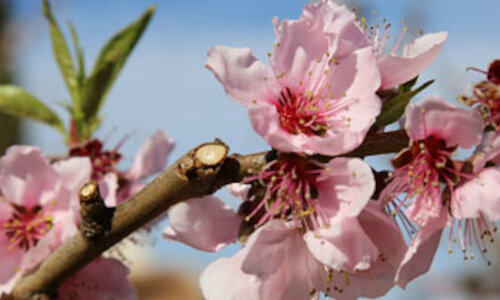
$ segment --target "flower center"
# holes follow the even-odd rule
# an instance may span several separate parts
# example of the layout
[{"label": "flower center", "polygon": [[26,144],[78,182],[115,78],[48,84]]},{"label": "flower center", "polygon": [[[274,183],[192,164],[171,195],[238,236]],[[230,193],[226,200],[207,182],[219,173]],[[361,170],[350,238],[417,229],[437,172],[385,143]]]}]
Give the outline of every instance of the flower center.
[{"label": "flower center", "polygon": [[52,227],[52,217],[44,214],[41,206],[36,206],[30,209],[19,206],[13,205],[14,211],[12,215],[3,225],[0,229],[2,229],[10,241],[9,250],[12,250],[16,247],[26,251],[35,246],[38,242]]},{"label": "flower center", "polygon": [[[443,183],[451,190],[460,177],[460,173],[456,169],[452,159],[450,158],[456,147],[447,147],[445,141],[434,136],[430,136],[424,140],[414,142],[411,147],[402,152],[391,161],[395,169],[390,178],[391,181],[383,192],[381,197],[387,202],[394,215],[396,214],[405,219],[404,215],[400,213],[402,207],[404,207],[410,199],[416,199],[416,201],[426,201],[421,206],[425,209],[434,210],[435,207],[440,207],[441,203],[435,201],[440,201],[441,197],[441,188],[439,184]],[[402,199],[398,199],[397,195],[405,194]]]},{"label": "flower center", "polygon": [[103,151],[103,145],[101,141],[95,139],[89,141],[82,146],[71,148],[69,154],[70,157],[81,156],[90,158],[93,166],[92,179],[97,180],[101,178],[107,173],[116,172],[116,167],[121,160],[122,156],[116,149],[111,150]]},{"label": "flower center", "polygon": [[250,200],[253,206],[245,220],[248,222],[252,220],[259,226],[274,218],[280,218],[291,222],[297,227],[304,227],[308,229],[314,229],[324,224],[326,220],[318,220],[317,200],[316,200],[318,192],[316,186],[318,177],[323,170],[322,166],[295,154],[279,154],[278,159],[271,162],[256,176],[247,178],[247,182],[252,182],[252,188],[250,192]]},{"label": "flower center", "polygon": [[331,104],[330,104],[315,96],[312,92],[302,93],[295,93],[290,90],[291,89],[287,87],[281,92],[280,97],[276,103],[276,107],[279,114],[280,122],[281,126],[287,131],[292,134],[305,134],[309,136],[314,135],[323,136],[328,128],[328,123],[331,112]]},{"label": "flower center", "polygon": [[500,60],[494,60],[490,65],[487,74],[488,81],[492,82],[494,84],[500,84]]}]

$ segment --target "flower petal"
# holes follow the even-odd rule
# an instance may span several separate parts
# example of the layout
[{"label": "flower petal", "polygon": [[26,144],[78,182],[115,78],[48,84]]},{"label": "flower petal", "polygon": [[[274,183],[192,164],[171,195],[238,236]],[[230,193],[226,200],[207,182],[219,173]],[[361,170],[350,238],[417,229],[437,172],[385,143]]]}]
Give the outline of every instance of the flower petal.
[{"label": "flower petal", "polygon": [[386,214],[383,210],[383,204],[379,201],[371,201],[359,216],[359,222],[366,235],[370,238],[377,248],[380,254],[377,260],[371,263],[370,269],[350,275],[350,286],[343,288],[347,294],[352,289],[357,290],[357,297],[361,296],[372,298],[381,297],[386,293],[395,285],[394,281],[397,270],[402,259],[407,249],[405,241],[394,219]]},{"label": "flower petal", "polygon": [[243,201],[247,201],[247,196],[251,186],[250,184],[237,183],[233,183],[226,186],[227,190],[235,197],[238,198]]},{"label": "flower petal", "polygon": [[39,148],[28,146],[12,146],[7,150],[5,155],[0,159],[0,186],[5,198],[9,201],[16,204],[27,207],[32,207],[39,204],[43,199],[54,198],[59,177],[56,171],[50,166],[46,157]]},{"label": "flower petal", "polygon": [[53,164],[54,168],[60,176],[63,186],[74,194],[78,194],[78,192],[85,183],[89,182],[92,172],[92,165],[90,159],[87,157],[75,157],[59,161]]},{"label": "flower petal", "polygon": [[365,270],[370,268],[371,262],[377,258],[379,253],[377,248],[366,234],[359,224],[357,218],[350,218],[339,216],[330,219],[329,228],[322,228],[315,232],[308,231],[304,236],[307,245],[309,250],[316,259],[322,263],[338,271],[354,272],[358,270]]},{"label": "flower petal", "polygon": [[[241,253],[237,253],[234,257],[228,258],[220,258],[208,266],[202,273],[200,277],[200,287],[206,300],[229,300],[252,299],[263,299],[260,297],[262,281],[255,275],[244,273],[241,269],[241,263],[245,256]],[[227,288],[229,284],[231,288]]]},{"label": "flower petal", "polygon": [[452,213],[455,218],[459,219],[478,218],[482,215],[486,216],[491,221],[495,222],[500,220],[500,195],[498,192],[500,189],[500,170],[493,168],[486,168],[478,174],[472,179],[456,189],[452,203]]},{"label": "flower petal", "polygon": [[446,140],[447,146],[459,146],[463,148],[470,148],[479,144],[483,130],[483,121],[478,112],[459,108],[451,105],[441,98],[437,97],[432,97],[416,103],[409,104],[406,109],[406,119],[405,128],[408,134],[413,141],[418,141],[430,136]]},{"label": "flower petal", "polygon": [[152,175],[162,170],[165,166],[167,162],[167,157],[174,147],[174,143],[173,139],[167,137],[163,130],[159,130],[149,138],[141,147],[135,157],[131,168],[126,177],[136,180],[140,180]]},{"label": "flower petal", "polygon": [[246,256],[242,264],[242,269],[244,273],[255,274],[260,276],[274,273],[281,265],[284,259],[285,249],[284,245],[286,240],[292,232],[282,221],[275,220],[267,223],[252,234],[248,240],[244,248]]},{"label": "flower petal", "polygon": [[407,82],[420,74],[426,67],[432,63],[441,50],[447,37],[447,32],[439,32],[437,33],[427,34],[416,39],[410,44],[405,46],[403,50],[403,55],[398,55],[391,53],[386,56],[379,61],[379,67],[382,77],[382,84],[381,89],[388,89],[394,86]]},{"label": "flower petal", "polygon": [[189,201],[180,203],[169,209],[168,214],[171,223],[165,229],[163,233],[163,238],[179,241],[203,251],[217,251],[235,240],[238,234],[238,230],[242,220],[230,207],[222,202],[217,198],[213,196],[206,196],[201,198],[191,199]]},{"label": "flower petal", "polygon": [[440,217],[432,220],[425,226],[420,229],[413,239],[405,255],[397,272],[395,282],[403,288],[412,280],[428,271],[430,267],[436,251],[437,250],[443,229],[447,222],[446,209],[442,209]]},{"label": "flower petal", "polygon": [[114,207],[120,203],[118,201],[123,199],[118,199],[117,195],[118,187],[119,189],[118,183],[118,179],[116,173],[107,173],[99,182],[99,188],[101,195],[105,202],[106,206],[110,207]]},{"label": "flower petal", "polygon": [[65,282],[61,286],[58,290],[58,299],[65,300],[84,300],[88,299],[99,300],[133,300],[137,299],[134,289],[128,281],[127,276],[129,272],[128,268],[119,261],[115,259],[105,258],[98,258],[82,269],[76,274]]},{"label": "flower petal", "polygon": [[363,209],[370,200],[375,190],[375,182],[373,174],[369,165],[362,160],[357,158],[338,158],[332,159],[318,179],[317,187],[318,191],[318,202],[320,207],[332,215],[339,213],[347,217],[356,217]]},{"label": "flower petal", "polygon": [[254,57],[250,49],[246,48],[233,48],[222,46],[215,46],[210,49],[208,53],[208,58],[205,66],[214,73],[216,77],[223,85],[228,96],[246,106],[250,106],[253,101],[266,101],[269,96],[276,87],[275,77],[271,69]]},{"label": "flower petal", "polygon": [[376,119],[381,109],[381,101],[375,93],[378,89],[380,85],[380,75],[376,65],[376,61],[371,48],[367,47],[355,51],[343,59],[339,59],[338,64],[328,76],[327,80],[328,84],[323,87],[322,93],[326,95],[330,94],[334,98],[331,102],[332,109],[336,111],[333,115],[333,121],[329,124],[329,128],[324,136],[312,136],[308,142],[308,147],[312,152],[327,155],[337,155],[345,153],[354,149],[362,143],[367,132]]},{"label": "flower petal", "polygon": [[0,278],[0,287],[8,282],[15,274],[18,270],[20,266],[22,258],[24,254],[24,250],[20,249],[16,247],[9,251],[10,242],[7,236],[3,232],[0,236],[0,255],[1,259]]}]

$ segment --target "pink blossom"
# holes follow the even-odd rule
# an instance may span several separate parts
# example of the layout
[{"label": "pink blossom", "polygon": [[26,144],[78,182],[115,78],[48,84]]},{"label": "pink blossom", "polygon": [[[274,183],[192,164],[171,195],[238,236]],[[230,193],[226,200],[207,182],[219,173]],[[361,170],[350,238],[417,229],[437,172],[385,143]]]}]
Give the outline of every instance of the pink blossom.
[{"label": "pink blossom", "polygon": [[[240,299],[245,296],[254,299],[303,299],[321,292],[337,296],[341,294],[349,299],[362,295],[375,297],[382,295],[394,285],[394,278],[406,247],[395,222],[384,213],[381,202],[368,204],[375,186],[372,171],[361,159],[336,158],[325,166],[301,155],[279,153],[257,176],[246,179],[251,188],[241,185],[237,186],[237,194],[242,195],[241,190],[247,190],[247,195],[237,213],[213,196],[190,200],[169,209],[170,225],[164,230],[164,237],[182,242],[204,251],[216,251],[241,236],[242,229],[256,226],[257,230],[250,234],[243,250],[230,259],[220,259],[207,269],[200,280],[206,299]],[[231,289],[226,287],[230,277]]]},{"label": "pink blossom", "polygon": [[[40,149],[28,146],[13,146],[7,150],[6,155],[0,159],[0,254],[2,258],[0,270],[0,292],[8,294],[20,276],[36,267],[46,257],[77,232],[77,225],[79,218],[78,192],[82,185],[90,180],[92,171],[90,159],[82,157],[62,160],[51,165]],[[100,298],[92,297],[92,299],[134,299],[135,295],[127,281],[125,267],[117,262],[109,263],[104,258],[92,263],[63,284],[59,291],[61,299],[90,299],[83,295],[101,294]],[[92,273],[95,280],[104,270],[108,274],[114,274],[99,284],[85,277]]]},{"label": "pink blossom", "polygon": [[474,258],[474,244],[483,257],[488,260],[484,255],[487,250],[487,242],[493,242],[493,238],[492,233],[497,231],[496,223],[500,218],[500,195],[498,191],[500,188],[500,171],[498,168],[498,159],[500,155],[500,134],[496,133],[487,133],[471,160],[473,165],[471,174],[467,174],[456,188],[450,207],[450,213],[453,218],[453,228],[458,234],[462,252],[465,258],[470,257]]},{"label": "pink blossom", "polygon": [[[318,233],[320,229],[330,224],[335,216],[356,217],[368,203],[375,187],[373,175],[369,166],[360,159],[352,158],[336,158],[326,165],[321,164],[300,155],[280,153],[277,158],[264,167],[257,176],[247,178],[247,181],[256,187],[251,190],[239,209],[239,213],[247,225],[258,227],[276,218],[286,220],[294,227]],[[170,224],[164,231],[164,237],[178,240],[203,250],[214,251],[236,239],[238,233],[237,229],[242,221],[230,208],[215,197],[206,197],[179,204],[169,210]]]},{"label": "pink blossom", "polygon": [[[343,13],[344,7],[330,0],[321,0],[318,4],[309,8],[310,21],[321,28],[328,37],[330,43],[338,43],[338,52],[344,53],[369,46],[371,46],[376,59],[381,78],[381,84],[380,89],[387,89],[406,82],[419,75],[427,66],[431,64],[440,52],[447,37],[447,33],[443,32],[427,34],[417,38],[411,43],[401,47],[401,43],[407,30],[405,25],[391,50],[386,48],[390,40],[390,30],[391,24],[384,20],[382,24],[376,22],[371,26],[367,26],[365,18],[361,18],[359,24],[352,22],[353,17]],[[349,39],[338,39],[338,32],[349,36]]]},{"label": "pink blossom", "polygon": [[[290,229],[290,224],[277,220],[270,221],[253,233],[241,251],[231,258],[221,258],[209,266],[201,275],[200,284],[203,292],[207,300],[218,299],[277,299],[317,299],[321,293],[335,298],[354,299],[361,296],[370,297],[379,297],[386,293],[394,284],[394,277],[405,248],[404,241],[393,221],[380,210],[379,205],[372,203],[359,216],[347,222],[356,222],[353,228],[343,228],[342,238],[336,240],[334,246],[356,251],[361,245],[356,245],[352,240],[359,241],[359,235],[366,239],[376,247],[376,255],[371,261],[370,266],[363,270],[348,271],[343,269],[336,269],[318,260],[312,252],[310,245],[298,231]],[[231,282],[231,288],[227,288],[227,282]]]},{"label": "pink blossom", "polygon": [[327,1],[306,5],[300,20],[274,20],[276,43],[270,56],[270,67],[257,60],[248,48],[232,48],[217,46],[210,49],[206,65],[223,85],[228,96],[249,108],[249,116],[253,127],[273,148],[290,152],[318,153],[328,155],[336,155],[350,151],[359,145],[380,111],[381,102],[375,93],[380,86],[380,78],[375,57],[371,48],[366,42],[364,47],[352,47],[363,41],[354,31],[357,27],[355,15],[343,6],[339,6]]},{"label": "pink blossom", "polygon": [[7,150],[6,155],[0,159],[0,189],[3,196],[0,205],[0,255],[2,259],[2,266],[0,274],[0,283],[4,283],[22,268],[23,260],[28,251],[34,250],[29,256],[37,263],[43,259],[44,250],[40,251],[41,245],[52,245],[54,241],[43,241],[44,236],[57,237],[53,234],[54,230],[62,230],[61,234],[71,230],[58,227],[69,216],[78,204],[78,190],[90,177],[91,167],[88,159],[78,158],[59,162],[52,166],[39,148],[25,146],[13,146]]},{"label": "pink blossom", "polygon": [[443,185],[451,191],[460,178],[461,174],[452,158],[454,152],[458,147],[471,148],[479,143],[483,127],[481,117],[475,112],[457,108],[450,105],[440,98],[430,98],[415,104],[411,104],[407,107],[405,128],[411,141],[409,147],[401,151],[392,161],[395,168],[389,183],[381,194],[381,199],[389,205],[395,213],[405,218],[400,212],[403,206],[408,206],[405,213],[411,220],[420,226],[425,226],[429,219],[439,217],[442,208],[441,191]]},{"label": "pink blossom", "polygon": [[112,150],[105,150],[102,142],[98,140],[90,140],[81,146],[70,149],[69,156],[74,157],[89,157],[92,162],[92,179],[98,180],[101,193],[105,199],[106,205],[111,206],[115,206],[127,199],[139,191],[145,186],[144,181],[150,176],[160,171],[166,166],[168,154],[172,151],[174,143],[172,139],[168,138],[162,130],[157,130],[142,146],[137,153],[130,170],[123,172],[118,169],[118,165],[121,161],[122,155],[118,150],[120,144]]}]

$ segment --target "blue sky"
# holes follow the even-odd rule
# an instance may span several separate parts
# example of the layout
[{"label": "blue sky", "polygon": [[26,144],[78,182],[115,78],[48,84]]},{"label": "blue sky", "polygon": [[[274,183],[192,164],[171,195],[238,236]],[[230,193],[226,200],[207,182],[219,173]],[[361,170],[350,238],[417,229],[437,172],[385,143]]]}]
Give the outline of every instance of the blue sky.
[{"label": "blue sky", "polygon": [[[98,133],[101,137],[111,134],[110,147],[127,134],[133,134],[122,149],[128,159],[123,165],[128,164],[141,143],[158,128],[165,129],[176,141],[176,148],[169,161],[174,160],[187,150],[200,143],[219,137],[228,143],[234,152],[248,153],[267,149],[266,143],[252,131],[244,109],[226,97],[222,87],[208,70],[203,67],[207,50],[217,44],[239,47],[250,47],[262,60],[271,48],[274,39],[271,21],[273,17],[295,18],[299,16],[305,0],[222,0],[188,1],[184,0],[134,1],[88,0],[83,1],[53,0],[54,11],[60,22],[71,20],[77,29],[84,47],[88,70],[103,43],[117,30],[134,19],[152,3],[158,4],[158,10],[143,38],[123,70],[108,98],[104,111],[106,119]],[[451,101],[471,82],[481,77],[477,74],[464,72],[467,66],[484,67],[499,54],[500,42],[496,21],[500,12],[500,3],[495,0],[466,1],[462,0],[420,0],[358,0],[357,2],[376,10],[380,17],[387,17],[397,28],[405,18],[412,32],[422,29],[426,32],[448,30],[449,38],[441,54],[433,65],[422,75],[423,79],[437,78],[436,83],[424,94],[441,94]],[[21,46],[15,64],[20,84],[42,99],[57,107],[69,98],[52,56],[47,25],[41,14],[41,0],[16,0],[14,29]],[[221,254],[205,254],[176,243],[160,241],[156,242],[155,251],[167,266],[189,264],[197,270]],[[409,287],[411,293],[403,294],[409,299],[419,299],[420,286],[445,273],[453,274],[467,266],[479,269],[485,264],[479,260],[465,264],[458,255],[445,256],[446,248],[442,247],[430,274]],[[48,153],[55,154],[65,151],[60,137],[49,128],[30,122],[24,127],[24,142],[40,146]],[[396,289],[387,299],[398,299],[401,294]],[[229,255],[238,248],[234,246],[224,251],[221,255]],[[380,159],[376,163],[384,166],[384,161]],[[229,198],[227,194],[222,193],[222,197]]]}]

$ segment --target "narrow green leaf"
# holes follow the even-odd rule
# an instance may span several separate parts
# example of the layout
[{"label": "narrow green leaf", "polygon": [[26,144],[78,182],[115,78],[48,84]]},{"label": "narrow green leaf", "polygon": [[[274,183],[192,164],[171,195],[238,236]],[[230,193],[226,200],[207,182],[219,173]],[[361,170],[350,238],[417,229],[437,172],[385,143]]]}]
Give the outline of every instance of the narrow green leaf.
[{"label": "narrow green leaf", "polygon": [[151,6],[140,18],[120,31],[112,37],[102,49],[90,75],[85,81],[83,89],[83,99],[82,104],[85,121],[89,126],[93,123],[98,122],[98,113],[109,90],[124,64],[140,38],[148,24],[155,10],[155,6]]},{"label": "narrow green leaf", "polygon": [[43,11],[50,25],[50,30],[53,52],[67,87],[74,101],[77,102],[79,96],[78,87],[78,83],[74,66],[71,54],[69,48],[65,39],[51,11],[50,4],[48,0],[43,0]]},{"label": "narrow green leaf", "polygon": [[[387,101],[384,105],[381,113],[378,117],[375,126],[380,127],[385,126],[398,121],[403,115],[407,106],[412,98],[417,94],[426,88],[434,82],[434,80],[430,80],[423,84],[419,87],[414,90],[408,90],[412,88],[404,85],[400,86],[398,93],[392,98]],[[414,80],[411,80],[409,83],[412,87],[415,83],[410,83]]]},{"label": "narrow green leaf", "polygon": [[76,77],[78,82],[78,86],[83,86],[85,78],[85,67],[83,49],[80,44],[78,36],[76,31],[75,28],[71,22],[67,22],[70,32],[72,38],[73,46],[77,56],[78,70],[77,68]]},{"label": "narrow green leaf", "polygon": [[4,113],[23,118],[27,118],[47,124],[55,128],[64,135],[66,135],[62,121],[59,118],[52,110],[39,100],[25,90],[13,85],[0,85],[0,111]]}]

